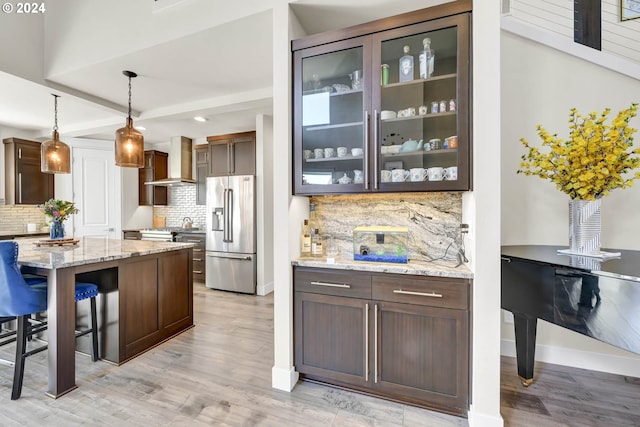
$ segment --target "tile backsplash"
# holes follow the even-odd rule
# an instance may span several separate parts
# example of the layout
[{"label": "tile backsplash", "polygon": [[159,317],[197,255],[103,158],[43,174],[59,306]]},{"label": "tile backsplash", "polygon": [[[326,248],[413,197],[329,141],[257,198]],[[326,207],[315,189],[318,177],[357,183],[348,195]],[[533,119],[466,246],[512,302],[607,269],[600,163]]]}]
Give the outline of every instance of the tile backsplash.
[{"label": "tile backsplash", "polygon": [[338,245],[342,256],[353,257],[353,228],[360,226],[390,226],[407,227],[409,231],[408,253],[410,259],[430,261],[439,260],[457,262],[457,254],[461,244],[460,226],[462,215],[462,197],[460,193],[444,192],[440,193],[398,193],[359,195],[313,196],[310,201],[316,203],[316,216],[321,227],[321,233],[326,240],[331,234]]},{"label": "tile backsplash", "polygon": [[193,222],[193,227],[205,228],[206,214],[206,205],[196,205],[196,185],[187,185],[176,187],[169,187],[169,205],[165,206],[153,206],[153,216],[164,216],[166,219],[166,227],[178,227],[182,226],[184,217],[189,217]]},{"label": "tile backsplash", "polygon": [[45,221],[46,218],[42,210],[35,205],[0,205],[0,234],[15,233],[23,233],[27,232],[27,223],[35,223],[38,231]]}]

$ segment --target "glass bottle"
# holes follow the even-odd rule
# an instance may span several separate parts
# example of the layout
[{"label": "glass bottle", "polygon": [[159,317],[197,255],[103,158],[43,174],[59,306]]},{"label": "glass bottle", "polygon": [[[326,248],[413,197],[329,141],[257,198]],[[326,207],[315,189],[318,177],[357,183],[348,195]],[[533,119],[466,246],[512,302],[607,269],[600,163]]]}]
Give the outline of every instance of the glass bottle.
[{"label": "glass bottle", "polygon": [[303,225],[301,237],[301,256],[306,257],[311,256],[311,231],[309,225],[309,220],[305,218]]},{"label": "glass bottle", "polygon": [[321,237],[319,231],[319,229],[315,229],[314,232],[311,237],[311,255],[315,257],[322,257],[323,255],[323,246]]},{"label": "glass bottle", "polygon": [[399,80],[400,82],[413,80],[414,64],[414,60],[413,56],[409,54],[410,47],[406,44],[403,48],[404,54],[399,61]]},{"label": "glass bottle", "polygon": [[430,38],[423,38],[423,45],[424,47],[419,56],[420,76],[421,79],[426,79],[432,76],[434,71],[435,53],[430,46],[431,41]]}]

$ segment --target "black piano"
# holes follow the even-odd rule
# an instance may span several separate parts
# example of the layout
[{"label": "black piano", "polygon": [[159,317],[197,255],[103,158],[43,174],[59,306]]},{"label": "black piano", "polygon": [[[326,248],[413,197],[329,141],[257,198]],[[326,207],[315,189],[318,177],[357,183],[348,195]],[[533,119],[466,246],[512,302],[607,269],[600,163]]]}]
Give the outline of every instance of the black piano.
[{"label": "black piano", "polygon": [[588,257],[561,255],[557,251],[567,247],[522,245],[524,246],[502,246],[501,251],[501,308],[513,312],[515,332],[518,374],[524,386],[531,385],[533,378],[537,319],[541,319],[640,355],[640,251],[604,249],[611,252],[621,252],[621,257],[604,260]]}]

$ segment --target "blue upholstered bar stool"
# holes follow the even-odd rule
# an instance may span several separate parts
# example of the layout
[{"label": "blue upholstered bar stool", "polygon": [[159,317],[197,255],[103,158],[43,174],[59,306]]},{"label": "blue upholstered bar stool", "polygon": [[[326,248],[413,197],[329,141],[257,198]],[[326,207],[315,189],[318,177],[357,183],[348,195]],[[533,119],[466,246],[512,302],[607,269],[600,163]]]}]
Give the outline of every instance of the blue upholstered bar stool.
[{"label": "blue upholstered bar stool", "polygon": [[11,400],[20,398],[24,373],[24,365],[26,357],[45,350],[47,346],[42,346],[26,352],[27,337],[43,331],[47,325],[41,325],[34,327],[29,326],[29,316],[47,310],[47,295],[45,290],[27,285],[21,274],[17,263],[18,253],[18,244],[13,241],[0,241],[0,318],[15,318],[17,322],[16,341],[16,352]]},{"label": "blue upholstered bar stool", "polygon": [[[1,340],[5,334],[0,334],[0,346],[17,340],[12,397],[12,401],[20,397],[24,372],[24,362],[26,357],[48,349],[46,344],[28,352],[26,351],[26,342],[29,337],[46,330],[46,322],[35,322],[34,326],[30,325],[29,320],[30,315],[42,312],[47,309],[47,285],[46,278],[34,275],[22,275],[17,263],[18,251],[18,244],[13,241],[0,241],[0,324],[7,321],[16,319],[18,324],[15,338],[10,338],[10,332],[6,333],[9,338],[5,341]],[[75,287],[75,302],[89,298],[91,306],[91,327],[80,331],[76,331],[76,338],[91,333],[92,337],[91,353],[93,362],[98,361],[98,348],[96,304],[96,297],[98,293],[98,287],[94,283],[76,282]],[[18,312],[26,312],[22,314],[14,314]]]}]

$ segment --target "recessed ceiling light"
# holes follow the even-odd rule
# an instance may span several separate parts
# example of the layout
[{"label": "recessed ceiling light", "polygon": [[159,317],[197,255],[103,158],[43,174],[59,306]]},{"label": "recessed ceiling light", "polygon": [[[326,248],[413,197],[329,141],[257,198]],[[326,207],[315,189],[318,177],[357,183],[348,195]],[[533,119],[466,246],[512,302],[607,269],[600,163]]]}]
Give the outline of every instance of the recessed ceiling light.
[{"label": "recessed ceiling light", "polygon": [[147,129],[143,126],[135,126],[134,128],[141,131],[145,131]]},{"label": "recessed ceiling light", "polygon": [[204,117],[200,116],[195,116],[194,119],[195,120],[199,122],[205,122],[208,120]]}]

